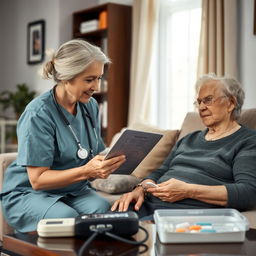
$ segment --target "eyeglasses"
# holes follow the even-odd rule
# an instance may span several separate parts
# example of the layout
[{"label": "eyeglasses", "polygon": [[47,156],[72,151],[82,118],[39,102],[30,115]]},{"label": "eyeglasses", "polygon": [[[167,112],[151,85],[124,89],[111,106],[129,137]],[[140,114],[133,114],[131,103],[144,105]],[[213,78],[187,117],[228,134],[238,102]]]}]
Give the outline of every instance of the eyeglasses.
[{"label": "eyeglasses", "polygon": [[202,102],[203,102],[204,105],[209,106],[210,106],[214,103],[219,99],[222,98],[227,97],[226,95],[220,96],[215,98],[215,97],[210,95],[210,96],[205,97],[201,99],[197,99],[194,103],[195,106],[198,107],[199,107]]}]

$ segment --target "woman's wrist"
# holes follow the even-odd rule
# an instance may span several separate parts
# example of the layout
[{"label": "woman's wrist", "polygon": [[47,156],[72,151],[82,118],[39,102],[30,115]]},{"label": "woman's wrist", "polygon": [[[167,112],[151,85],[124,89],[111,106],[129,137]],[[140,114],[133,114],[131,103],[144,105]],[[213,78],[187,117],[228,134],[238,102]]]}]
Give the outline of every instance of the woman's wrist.
[{"label": "woman's wrist", "polygon": [[[91,171],[88,167],[87,165],[83,165],[83,166],[77,168],[80,168],[81,172],[80,171],[81,179],[82,180],[86,180],[93,179],[97,178],[94,176],[96,176],[95,173],[91,172]],[[92,175],[93,173],[94,175]]]},{"label": "woman's wrist", "polygon": [[140,184],[137,184],[133,190],[133,192],[135,192],[142,193],[144,196],[145,198],[145,193],[146,193],[142,183],[138,183]]},{"label": "woman's wrist", "polygon": [[135,190],[139,188],[143,189],[143,183],[141,182],[139,183],[135,186],[134,186],[132,190]]},{"label": "woman's wrist", "polygon": [[197,184],[191,184],[187,183],[187,198],[196,199],[197,199],[196,196],[196,190]]}]

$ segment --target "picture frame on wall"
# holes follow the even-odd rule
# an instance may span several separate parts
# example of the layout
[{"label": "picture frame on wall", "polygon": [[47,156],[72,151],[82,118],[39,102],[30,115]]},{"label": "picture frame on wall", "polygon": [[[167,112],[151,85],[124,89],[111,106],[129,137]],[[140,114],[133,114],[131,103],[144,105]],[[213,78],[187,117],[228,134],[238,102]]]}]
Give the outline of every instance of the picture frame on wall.
[{"label": "picture frame on wall", "polygon": [[43,20],[39,20],[32,22],[28,23],[27,30],[27,63],[30,64],[35,64],[40,63],[44,60],[45,42],[45,21]]}]

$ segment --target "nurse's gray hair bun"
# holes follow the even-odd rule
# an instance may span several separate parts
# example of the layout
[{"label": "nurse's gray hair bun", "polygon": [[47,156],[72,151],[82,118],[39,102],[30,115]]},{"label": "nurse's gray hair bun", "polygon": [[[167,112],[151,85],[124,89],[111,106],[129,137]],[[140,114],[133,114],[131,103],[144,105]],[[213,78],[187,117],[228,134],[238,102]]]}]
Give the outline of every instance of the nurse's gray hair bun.
[{"label": "nurse's gray hair bun", "polygon": [[108,57],[102,52],[100,48],[85,41],[81,39],[73,39],[61,45],[58,50],[54,54],[54,51],[50,50],[47,51],[47,55],[49,56],[49,61],[44,64],[42,70],[41,74],[43,78],[48,79],[52,78],[56,82],[58,83],[62,81],[69,81],[78,75],[82,72],[91,64],[95,61],[97,61],[103,64],[107,64],[111,62]]},{"label": "nurse's gray hair bun", "polygon": [[46,52],[46,56],[47,56],[49,60],[43,64],[41,72],[41,75],[43,79],[49,79],[54,78],[55,72],[54,63],[55,57],[55,53],[53,49],[47,49]]}]

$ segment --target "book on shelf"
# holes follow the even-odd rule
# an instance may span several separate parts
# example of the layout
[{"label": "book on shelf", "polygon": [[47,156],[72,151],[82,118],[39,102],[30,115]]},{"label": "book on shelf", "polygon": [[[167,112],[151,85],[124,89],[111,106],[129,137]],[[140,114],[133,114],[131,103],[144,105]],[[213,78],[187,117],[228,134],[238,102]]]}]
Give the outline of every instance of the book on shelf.
[{"label": "book on shelf", "polygon": [[101,11],[99,15],[99,29],[106,29],[107,27],[107,11]]},{"label": "book on shelf", "polygon": [[93,20],[85,21],[80,24],[80,33],[85,33],[97,30],[98,29],[98,25],[99,21],[96,19]]},{"label": "book on shelf", "polygon": [[85,21],[80,24],[80,27],[92,26],[96,26],[98,29],[98,20],[96,19],[93,20]]},{"label": "book on shelf", "polygon": [[97,30],[97,26],[95,29],[95,26],[86,26],[88,27],[84,27],[80,28],[80,33],[86,33],[90,32],[95,31]]}]

